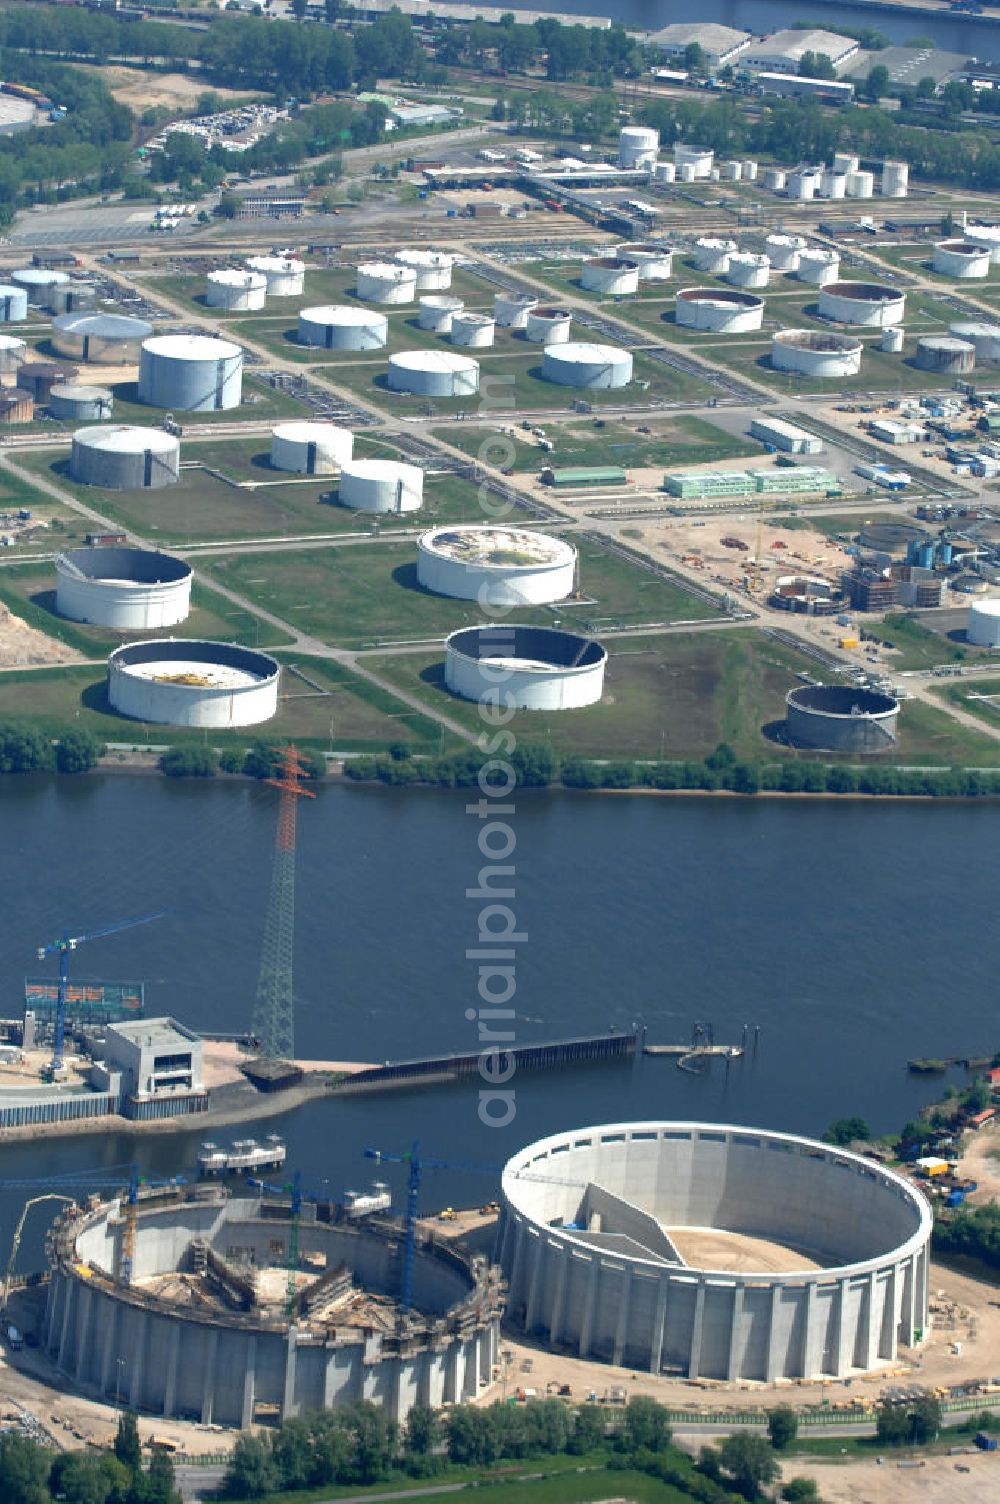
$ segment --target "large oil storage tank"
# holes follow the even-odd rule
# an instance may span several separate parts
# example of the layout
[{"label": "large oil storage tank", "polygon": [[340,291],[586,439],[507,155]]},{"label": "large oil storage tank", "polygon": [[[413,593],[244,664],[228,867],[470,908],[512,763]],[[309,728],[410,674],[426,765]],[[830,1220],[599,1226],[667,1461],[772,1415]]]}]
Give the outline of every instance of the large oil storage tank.
[{"label": "large oil storage tank", "polygon": [[803,236],[775,233],[766,237],[764,247],[773,270],[788,273],[797,271],[801,252],[807,248],[807,242]]},{"label": "large oil storage tank", "polygon": [[547,346],[569,342],[572,316],[570,310],[561,307],[539,306],[529,311],[524,328],[525,336],[527,340]]},{"label": "large oil storage tank", "polygon": [[966,374],[975,368],[976,348],[973,342],[952,336],[921,336],[917,342],[914,363],[920,369],[952,375]]},{"label": "large oil storage tank", "polygon": [[388,336],[388,321],[386,315],[373,310],[343,305],[307,307],[298,314],[297,338],[300,343],[317,348],[345,350],[367,350],[385,347]]},{"label": "large oil storage tank", "polygon": [[784,192],[787,185],[787,173],[784,169],[772,168],[765,169],[763,176],[763,185],[766,190],[774,192]]},{"label": "large oil storage tank", "polygon": [[988,277],[991,264],[991,256],[989,248],[964,239],[952,239],[935,244],[932,257],[932,269],[941,274],[958,278],[977,279]]},{"label": "large oil storage tank", "polygon": [[717,288],[692,288],[679,291],[676,298],[675,315],[678,326],[704,331],[736,333],[758,330],[762,327],[764,300],[753,293]]},{"label": "large oil storage tank", "polygon": [[887,159],[882,163],[881,192],[884,197],[895,198],[903,198],[907,197],[909,167],[905,161]]},{"label": "large oil storage tank", "polygon": [[770,263],[768,256],[744,252],[738,252],[730,256],[726,279],[734,286],[751,289],[759,289],[767,287],[769,281]]},{"label": "large oil storage tank", "polygon": [[818,303],[818,316],[834,321],[863,326],[883,327],[902,321],[905,309],[905,293],[891,285],[848,281],[834,281],[820,288]]},{"label": "large oil storage tank", "polygon": [[452,315],[450,335],[454,345],[475,348],[487,348],[493,346],[495,339],[495,323],[491,316],[464,310]]},{"label": "large oil storage tank", "polygon": [[264,273],[252,270],[222,269],[209,272],[206,278],[206,302],[209,307],[230,311],[255,311],[264,308],[268,283]]},{"label": "large oil storage tank", "polygon": [[415,297],[417,285],[417,273],[413,267],[390,263],[364,263],[357,268],[356,294],[362,300],[379,304],[398,305],[410,303]]},{"label": "large oil storage tank", "polygon": [[398,461],[378,459],[351,459],[342,466],[338,495],[341,503],[357,511],[380,513],[399,513],[419,510],[423,503],[423,471],[417,466]]},{"label": "large oil storage tank", "polygon": [[988,249],[990,253],[991,264],[996,265],[1000,264],[1000,225],[984,224],[966,225],[963,231],[963,239],[967,242]]},{"label": "large oil storage tank", "polygon": [[422,535],[418,542],[417,573],[418,584],[434,593],[455,598],[479,601],[483,608],[551,603],[564,599],[573,593],[577,558],[576,549],[560,538],[523,528],[472,524],[436,528]]},{"label": "large oil storage tank", "polygon": [[581,265],[581,286],[586,290],[594,291],[610,296],[623,296],[635,294],[638,290],[639,270],[637,263],[614,256],[588,258]]},{"label": "large oil storage tank", "polygon": [[881,351],[891,353],[900,353],[904,350],[905,332],[901,326],[887,326],[883,330],[879,346]]},{"label": "large oil storage tank", "polygon": [[73,434],[70,459],[70,474],[74,480],[112,490],[158,488],[176,483],[179,475],[180,441],[176,436],[159,429],[122,425],[81,428]]},{"label": "large oil storage tank", "polygon": [[789,742],[795,746],[855,753],[875,753],[894,749],[896,744],[899,703],[892,695],[848,685],[810,685],[793,688],[786,697],[787,734]]},{"label": "large oil storage tank", "polygon": [[846,175],[831,168],[823,171],[820,183],[820,197],[831,200],[838,200],[846,198]]},{"label": "large oil storage tank", "polygon": [[655,163],[653,169],[653,175],[655,183],[670,184],[675,182],[677,175],[676,165],[670,161],[663,160]]},{"label": "large oil storage tank", "polygon": [[730,256],[737,251],[736,241],[714,237],[703,237],[696,240],[694,248],[694,261],[697,269],[710,275],[722,277],[728,269]]},{"label": "large oil storage tank", "polygon": [[55,362],[32,360],[22,364],[18,373],[18,381],[20,386],[31,394],[36,404],[47,403],[53,386],[74,379],[78,373],[75,368],[68,368]]},{"label": "large oil storage tank", "polygon": [[277,425],[272,431],[270,458],[271,466],[277,470],[310,475],[322,475],[334,473],[352,458],[354,437],[350,431],[329,422],[317,421],[294,421]]},{"label": "large oil storage tank", "polygon": [[123,716],[158,724],[215,728],[255,725],[270,719],[277,713],[279,663],[266,653],[229,643],[192,639],[166,638],[127,644],[113,651],[108,660],[108,699],[113,709]]},{"label": "large oil storage tank", "polygon": [[13,384],[16,378],[17,371],[27,358],[28,348],[26,341],[14,336],[0,335],[0,382],[6,385]]},{"label": "large oil storage tank", "polygon": [[545,346],[543,357],[542,377],[557,384],[582,389],[617,389],[630,384],[633,373],[633,358],[630,351],[607,345],[581,342],[570,342],[565,344]]},{"label": "large oil storage tank", "polygon": [[189,615],[192,571],[187,561],[155,550],[115,546],[73,549],[56,558],[56,608],[59,614],[72,620],[105,626],[120,631],[140,631],[162,629],[184,621]]},{"label": "large oil storage tank", "polygon": [[871,199],[874,194],[874,176],[872,172],[865,170],[856,170],[846,174],[846,197],[854,199]]},{"label": "large oil storage tank", "polygon": [[0,284],[0,321],[9,322],[20,322],[26,320],[28,315],[28,294],[27,289],[19,286],[4,284]]},{"label": "large oil storage tank", "polygon": [[53,311],[53,302],[55,289],[71,281],[67,273],[53,269],[29,267],[16,270],[11,273],[11,282],[26,292],[29,304],[44,310]]},{"label": "large oil storage tank", "polygon": [[58,420],[86,423],[108,420],[113,413],[114,400],[112,391],[108,388],[76,382],[61,382],[53,385],[49,391],[48,404],[50,415]]},{"label": "large oil storage tank", "polygon": [[826,1143],[761,1129],[714,1122],[651,1121],[576,1127],[525,1146],[508,1161],[502,1176],[499,1256],[509,1287],[507,1320],[535,1342],[582,1360],[609,1362],[633,1372],[736,1383],[849,1377],[856,1372],[891,1367],[921,1341],[929,1326],[931,1209],[914,1182],[879,1163]]},{"label": "large oil storage tank", "polygon": [[97,301],[97,289],[95,284],[72,280],[67,283],[53,287],[50,302],[51,311],[58,315],[75,312],[81,312],[94,309]]},{"label": "large oil storage tank", "polygon": [[449,294],[429,294],[419,298],[418,327],[428,332],[448,335],[451,331],[454,317],[462,313],[464,306],[463,300]]},{"label": "large oil storage tank", "polygon": [[621,129],[619,147],[619,165],[624,169],[653,168],[656,162],[659,150],[659,132],[655,129],[643,126],[626,126]]},{"label": "large oil storage tank", "polygon": [[668,280],[672,274],[672,264],[673,250],[669,245],[653,242],[632,242],[619,245],[615,248],[615,257],[636,264],[640,281],[656,282]]},{"label": "large oil storage tank", "polygon": [[223,339],[201,335],[162,335],[146,340],[141,347],[138,392],[140,402],[174,411],[198,411],[227,410],[237,407],[241,402],[243,355],[239,346]]},{"label": "large oil storage tank", "polygon": [[816,169],[803,169],[789,172],[786,183],[786,192],[789,199],[802,201],[813,200],[820,186],[822,176]]},{"label": "large oil storage tank", "polygon": [[445,686],[457,696],[482,703],[501,689],[504,704],[515,709],[552,711],[577,708],[596,703],[602,697],[607,653],[598,640],[560,629],[506,623],[467,627],[453,633],[446,639]]},{"label": "large oil storage tank", "polygon": [[861,162],[858,156],[850,153],[836,152],[833,157],[833,170],[844,175],[857,171]]},{"label": "large oil storage tank", "polygon": [[450,287],[454,257],[449,253],[422,248],[397,250],[394,260],[404,267],[415,273],[417,292],[445,291]]},{"label": "large oil storage tank", "polygon": [[153,326],[145,320],[117,314],[97,312],[65,314],[53,320],[51,340],[54,348],[61,355],[87,363],[114,365],[133,365],[139,362],[142,343],[153,335]]},{"label": "large oil storage tank", "polygon": [[961,320],[949,324],[949,334],[974,345],[977,360],[1000,360],[1000,324],[970,320]]},{"label": "large oil storage tank", "polygon": [[856,375],[860,370],[863,346],[861,340],[853,336],[809,330],[783,330],[772,335],[771,364],[777,370],[793,372],[812,378],[836,378]]},{"label": "large oil storage tank", "polygon": [[3,386],[0,390],[0,423],[14,425],[32,422],[35,404],[31,392],[17,387]]},{"label": "large oil storage tank", "polygon": [[970,605],[967,618],[966,635],[968,642],[975,645],[995,649],[1000,647],[1000,598],[991,597],[974,601]]},{"label": "large oil storage tank", "polygon": [[837,252],[823,249],[807,247],[800,252],[797,275],[801,281],[818,286],[823,286],[836,280],[839,275],[840,257]]},{"label": "large oil storage tank", "polygon": [[388,370],[388,385],[391,390],[429,397],[457,398],[474,395],[479,390],[479,364],[473,358],[446,351],[426,350],[422,351],[406,351],[390,356]]},{"label": "large oil storage tank", "polygon": [[263,273],[266,280],[266,296],[270,298],[279,297],[296,297],[302,295],[304,287],[305,265],[299,258],[270,255],[259,255],[246,258],[246,265],[251,272]]},{"label": "large oil storage tank", "polygon": [[494,316],[497,326],[525,330],[529,315],[538,305],[538,298],[530,295],[500,291],[494,294]]}]

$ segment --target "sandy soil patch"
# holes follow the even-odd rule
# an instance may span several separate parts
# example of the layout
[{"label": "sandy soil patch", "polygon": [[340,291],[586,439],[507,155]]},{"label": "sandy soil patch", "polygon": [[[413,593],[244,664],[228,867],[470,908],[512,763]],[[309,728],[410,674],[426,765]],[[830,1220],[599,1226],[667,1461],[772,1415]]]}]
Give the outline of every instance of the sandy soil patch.
[{"label": "sandy soil patch", "polygon": [[7,607],[0,605],[0,667],[14,667],[78,663],[84,661],[83,655],[64,643],[30,626],[22,619],[13,614]]},{"label": "sandy soil patch", "polygon": [[965,1504],[995,1498],[1000,1487],[1000,1474],[995,1454],[970,1453],[959,1457],[928,1457],[919,1468],[900,1466],[900,1460],[888,1453],[880,1466],[874,1459],[843,1464],[798,1459],[784,1462],[782,1469],[784,1478],[803,1476],[815,1479],[825,1504]]},{"label": "sandy soil patch", "polygon": [[810,1270],[824,1267],[820,1262],[800,1251],[773,1241],[717,1229],[681,1227],[669,1227],[665,1230],[686,1264],[693,1268],[738,1272],[786,1272]]},{"label": "sandy soil patch", "polygon": [[1000,1128],[991,1127],[977,1132],[968,1140],[959,1165],[960,1176],[978,1181],[979,1189],[969,1198],[974,1204],[1000,1198],[1000,1159],[992,1157],[1000,1153]]},{"label": "sandy soil patch", "polygon": [[123,66],[108,66],[100,69],[101,76],[115,98],[139,112],[150,107],[178,108],[189,109],[203,92],[211,92],[223,99],[230,100],[247,99],[254,97],[244,92],[213,86],[209,82],[178,73],[159,73]]}]

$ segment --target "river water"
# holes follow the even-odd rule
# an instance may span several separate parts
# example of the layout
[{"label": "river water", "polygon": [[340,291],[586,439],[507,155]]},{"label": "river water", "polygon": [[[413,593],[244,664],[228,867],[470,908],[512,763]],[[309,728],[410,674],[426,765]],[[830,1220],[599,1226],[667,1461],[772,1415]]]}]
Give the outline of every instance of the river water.
[{"label": "river water", "polygon": [[[689,1040],[694,1020],[711,1020],[718,1041],[739,1041],[744,1022],[761,1029],[757,1057],[694,1078],[665,1058],[516,1078],[516,1117],[502,1132],[480,1122],[476,1085],[318,1102],[275,1121],[308,1188],[337,1191],[371,1179],[365,1144],[398,1150],[418,1137],[426,1153],[466,1163],[497,1164],[524,1141],[569,1126],[647,1116],[712,1118],[819,1134],[834,1117],[860,1111],[879,1132],[895,1128],[941,1087],[906,1073],[908,1055],[984,1052],[996,1046],[994,913],[1000,873],[1000,805],[938,803],[630,797],[518,794],[513,908],[525,938],[517,963],[516,1040],[526,1042],[645,1022],[651,1043]],[[273,790],[240,782],[209,784],[107,775],[80,780],[0,779],[0,995],[4,1014],[19,1014],[24,974],[55,969],[34,961],[34,948],[69,927],[76,932],[164,907],[164,919],[81,947],[73,961],[76,978],[145,979],[148,1014],[169,1013],[197,1027],[237,1030],[249,1023],[268,891],[275,811]],[[375,1061],[476,1046],[477,965],[464,954],[475,942],[482,901],[464,896],[479,880],[478,826],[457,793],[328,787],[301,810],[297,878],[297,1050],[308,1058]],[[136,1159],[152,1174],[181,1173],[194,1162],[199,1133],[150,1138],[119,1133],[0,1147],[0,1177],[31,1177]],[[494,1194],[494,1181],[479,1174],[439,1174],[427,1187],[425,1205],[464,1204]],[[14,1191],[0,1198],[0,1260],[23,1197]],[[25,1262],[38,1265],[38,1235],[25,1239]]]}]

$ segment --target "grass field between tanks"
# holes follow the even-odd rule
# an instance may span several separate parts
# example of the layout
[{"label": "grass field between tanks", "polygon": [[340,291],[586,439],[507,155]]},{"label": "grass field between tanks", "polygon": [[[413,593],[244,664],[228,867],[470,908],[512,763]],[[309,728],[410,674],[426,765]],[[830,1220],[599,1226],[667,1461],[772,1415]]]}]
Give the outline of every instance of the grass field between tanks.
[{"label": "grass field between tanks", "polygon": [[[292,739],[305,746],[360,752],[381,751],[397,740],[409,743],[414,751],[448,751],[459,745],[454,737],[442,733],[435,722],[410,709],[385,691],[329,659],[280,652],[276,655],[285,666],[281,679],[278,715],[259,726],[225,730],[209,730],[208,742],[216,746],[247,745],[258,739],[281,741]],[[15,671],[0,675],[0,721],[30,720],[38,730],[53,737],[70,725],[89,730],[104,741],[154,744],[205,743],[206,731],[136,721],[117,715],[107,702],[105,670],[88,665],[53,669]],[[290,670],[290,664],[298,665],[305,679]]]},{"label": "grass field between tanks", "polygon": [[[378,305],[358,298],[354,290],[357,278],[356,267],[322,268],[306,264],[303,295],[295,297],[268,297],[264,308],[250,317],[290,317],[293,327],[302,308],[344,304],[391,313],[393,305]],[[172,273],[162,276],[145,274],[134,278],[151,299],[159,292],[176,301],[189,305],[192,311],[226,323],[248,318],[246,310],[231,311],[208,307],[205,298],[205,275]],[[447,294],[463,298],[470,306],[480,303],[492,307],[492,291],[482,279],[455,267]],[[420,293],[416,293],[412,305],[396,305],[415,313]],[[225,264],[225,258],[220,256],[219,269]],[[391,261],[391,254],[386,253],[383,259]]]},{"label": "grass field between tanks", "polygon": [[[297,319],[261,315],[241,320],[234,332],[240,338],[263,346],[280,358],[325,367],[325,375],[335,381],[337,363],[361,360],[386,361],[390,354],[412,349],[443,349],[464,352],[464,347],[454,344],[449,335],[420,329],[416,304],[377,310],[388,314],[387,342],[383,347],[366,350],[333,349],[305,344],[299,341]],[[495,348],[524,349],[524,342],[515,340],[509,330],[497,329]],[[491,313],[492,303],[485,300],[481,304],[465,303],[468,312]],[[468,350],[474,356],[478,356],[478,350]]]},{"label": "grass field between tanks", "polygon": [[[455,600],[431,594],[416,584],[416,543],[385,541],[308,551],[254,552],[205,560],[205,568],[219,582],[295,625],[299,630],[342,647],[362,648],[381,644],[442,638],[461,627],[484,621],[484,608],[475,601]],[[581,600],[518,611],[518,620],[551,626],[557,622],[592,633],[610,621],[627,626],[713,618],[719,613],[679,586],[585,541],[580,548]]]},{"label": "grass field between tanks", "polygon": [[436,428],[437,437],[487,464],[511,466],[516,472],[533,471],[545,466],[602,466],[641,467],[712,463],[736,457],[761,457],[761,444],[731,435],[708,421],[684,414],[665,421],[655,420],[646,425],[653,430],[647,434],[638,433],[636,423],[586,418],[572,423],[559,422],[546,429],[546,437],[555,445],[552,451],[545,452],[522,431],[509,425],[487,427],[476,424]]},{"label": "grass field between tanks", "polygon": [[944,681],[930,686],[936,696],[952,703],[992,728],[1000,728],[1000,679],[976,678],[956,681]]},{"label": "grass field between tanks", "polygon": [[[37,452],[18,457],[25,468],[49,479],[120,526],[169,548],[209,542],[367,532],[373,529],[373,516],[340,505],[337,500],[338,476],[306,478],[271,469],[265,436],[256,439],[192,442],[183,449],[180,479],[175,485],[148,490],[110,491],[77,483],[68,476],[69,457],[66,450]],[[476,483],[456,475],[425,474],[425,504],[417,518],[409,514],[379,516],[379,530],[415,525],[415,521],[483,520]],[[398,452],[388,442],[359,437],[354,448],[358,457],[388,457]],[[253,481],[253,489],[237,483]]]},{"label": "grass field between tanks", "polygon": [[[854,761],[853,755],[795,752],[764,733],[785,719],[785,697],[800,671],[815,672],[816,663],[795,650],[744,628],[724,632],[692,633],[604,640],[609,652],[604,698],[595,706],[560,712],[517,712],[509,726],[517,738],[549,740],[561,756],[678,760],[702,758],[723,740],[742,758],[770,761],[814,757],[823,762]],[[1000,744],[954,723],[944,711],[910,700],[901,709],[899,743],[890,761],[909,765],[1000,766]],[[443,655],[440,651],[390,656],[368,655],[364,660],[389,681],[472,728],[481,725],[478,706],[453,696],[445,689]]]},{"label": "grass field between tanks", "polygon": [[942,632],[931,629],[912,616],[901,613],[891,613],[883,620],[866,623],[866,630],[883,642],[892,642],[894,650],[887,661],[891,671],[932,668],[944,664],[966,660],[970,663],[990,657],[989,651],[954,639]]},{"label": "grass field between tanks", "polygon": [[194,582],[191,593],[192,609],[186,620],[166,628],[146,632],[133,628],[120,632],[88,624],[69,621],[56,613],[55,567],[53,563],[27,563],[0,570],[0,601],[31,626],[61,640],[91,659],[125,641],[160,636],[187,637],[239,642],[254,647],[277,647],[293,640],[289,635],[206,587]]}]

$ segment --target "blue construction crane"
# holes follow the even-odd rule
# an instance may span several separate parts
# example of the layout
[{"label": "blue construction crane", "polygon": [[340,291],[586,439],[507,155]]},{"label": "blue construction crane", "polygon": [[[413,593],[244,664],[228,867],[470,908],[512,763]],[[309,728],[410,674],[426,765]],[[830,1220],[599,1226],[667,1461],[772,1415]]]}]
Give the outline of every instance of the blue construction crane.
[{"label": "blue construction crane", "polygon": [[112,923],[72,937],[67,930],[62,937],[53,942],[38,947],[36,952],[39,961],[56,953],[59,957],[60,970],[55,1020],[53,1055],[48,1073],[54,1078],[63,1068],[64,1063],[63,1056],[65,1035],[69,956],[80,944],[110,935],[132,927],[150,922],[162,916],[166,911],[157,912]]}]

